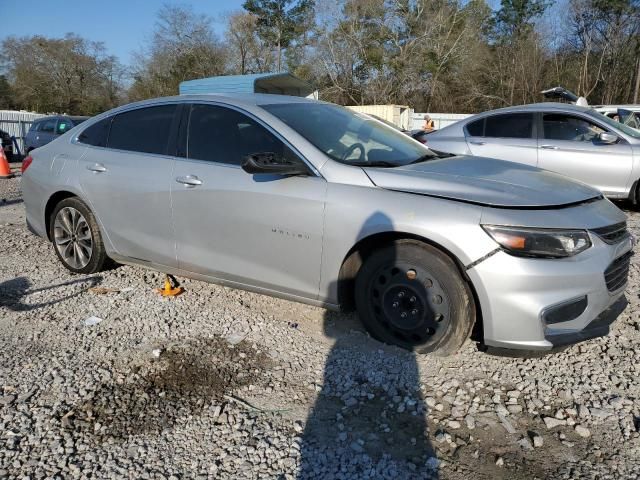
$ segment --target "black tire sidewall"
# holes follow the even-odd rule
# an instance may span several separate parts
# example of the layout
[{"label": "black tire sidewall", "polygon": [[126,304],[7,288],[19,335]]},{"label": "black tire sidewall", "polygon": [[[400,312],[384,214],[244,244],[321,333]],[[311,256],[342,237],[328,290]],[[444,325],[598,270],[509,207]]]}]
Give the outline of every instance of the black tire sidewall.
[{"label": "black tire sidewall", "polygon": [[[367,258],[356,276],[355,293],[355,302],[359,317],[369,332],[378,340],[420,353],[436,353],[440,355],[448,355],[459,349],[469,337],[475,320],[475,306],[470,289],[462,277],[455,263],[445,254],[431,245],[409,240],[410,241],[398,241],[389,246],[374,252]],[[436,342],[423,345],[417,344],[410,347],[399,342],[373,318],[372,306],[368,293],[371,277],[383,266],[398,261],[405,261],[412,264],[422,265],[432,273],[448,296],[450,301],[450,318],[445,331]]]},{"label": "black tire sidewall", "polygon": [[[102,270],[107,258],[100,231],[96,220],[90,209],[78,197],[69,197],[59,202],[54,209],[49,220],[49,234],[55,253],[63,265],[71,272],[81,274],[86,274],[95,273]],[[85,218],[89,226],[92,237],[92,251],[90,259],[88,263],[85,267],[78,269],[72,267],[65,262],[55,245],[54,227],[55,219],[59,211],[66,207],[72,207],[79,211]]]}]

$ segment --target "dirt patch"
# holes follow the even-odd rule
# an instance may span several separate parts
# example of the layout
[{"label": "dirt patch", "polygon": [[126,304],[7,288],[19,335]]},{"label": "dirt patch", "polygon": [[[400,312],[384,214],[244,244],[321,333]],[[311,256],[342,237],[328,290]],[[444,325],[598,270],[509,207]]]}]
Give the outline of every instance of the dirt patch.
[{"label": "dirt patch", "polygon": [[262,385],[269,377],[264,373],[270,362],[267,356],[254,345],[244,341],[232,346],[224,339],[215,337],[194,340],[168,345],[155,355],[151,352],[142,359],[133,362],[128,369],[116,376],[116,381],[104,384],[96,391],[89,395],[90,399],[74,407],[61,418],[62,428],[90,431],[98,439],[125,439],[132,435],[156,432],[172,427],[183,418],[199,414],[203,409],[224,404],[224,396],[247,384]]}]

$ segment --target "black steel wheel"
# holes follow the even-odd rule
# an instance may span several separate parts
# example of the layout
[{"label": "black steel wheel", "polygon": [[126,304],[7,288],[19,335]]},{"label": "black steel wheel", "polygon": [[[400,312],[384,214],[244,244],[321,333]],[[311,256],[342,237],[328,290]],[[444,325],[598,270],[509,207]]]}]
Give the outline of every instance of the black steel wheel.
[{"label": "black steel wheel", "polygon": [[475,317],[474,302],[469,289],[452,260],[436,248],[419,242],[406,240],[397,242],[375,252],[365,261],[356,278],[356,308],[365,326],[374,337],[384,342],[422,353],[435,352],[447,354],[457,350],[469,336]]}]

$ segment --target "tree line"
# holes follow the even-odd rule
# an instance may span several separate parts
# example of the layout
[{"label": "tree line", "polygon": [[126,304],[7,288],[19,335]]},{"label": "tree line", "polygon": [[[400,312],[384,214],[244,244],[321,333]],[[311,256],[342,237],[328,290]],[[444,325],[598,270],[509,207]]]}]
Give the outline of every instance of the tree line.
[{"label": "tree line", "polygon": [[495,10],[484,0],[246,0],[242,10],[225,15],[223,34],[216,34],[214,20],[185,6],[165,5],[157,13],[153,36],[135,55],[131,66],[125,67],[101,44],[68,33],[64,38],[10,37],[1,42],[0,109],[15,108],[39,111],[91,115],[129,101],[176,94],[181,81],[208,76],[288,71],[315,84],[322,99],[342,104],[405,104],[419,111],[465,113],[542,100],[540,90],[561,84],[595,104],[637,103],[640,86],[640,0],[503,0]]}]

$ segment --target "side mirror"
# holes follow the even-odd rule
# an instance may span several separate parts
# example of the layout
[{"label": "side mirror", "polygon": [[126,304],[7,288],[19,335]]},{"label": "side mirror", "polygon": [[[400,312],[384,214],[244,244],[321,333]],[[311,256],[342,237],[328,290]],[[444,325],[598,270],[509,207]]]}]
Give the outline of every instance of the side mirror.
[{"label": "side mirror", "polygon": [[598,137],[600,142],[606,144],[613,144],[617,142],[618,141],[618,137],[614,134],[606,132],[601,132]]},{"label": "side mirror", "polygon": [[292,161],[276,154],[272,152],[263,152],[248,155],[242,164],[242,169],[249,174],[267,174],[290,175],[309,175],[309,171],[306,165],[299,161]]}]

